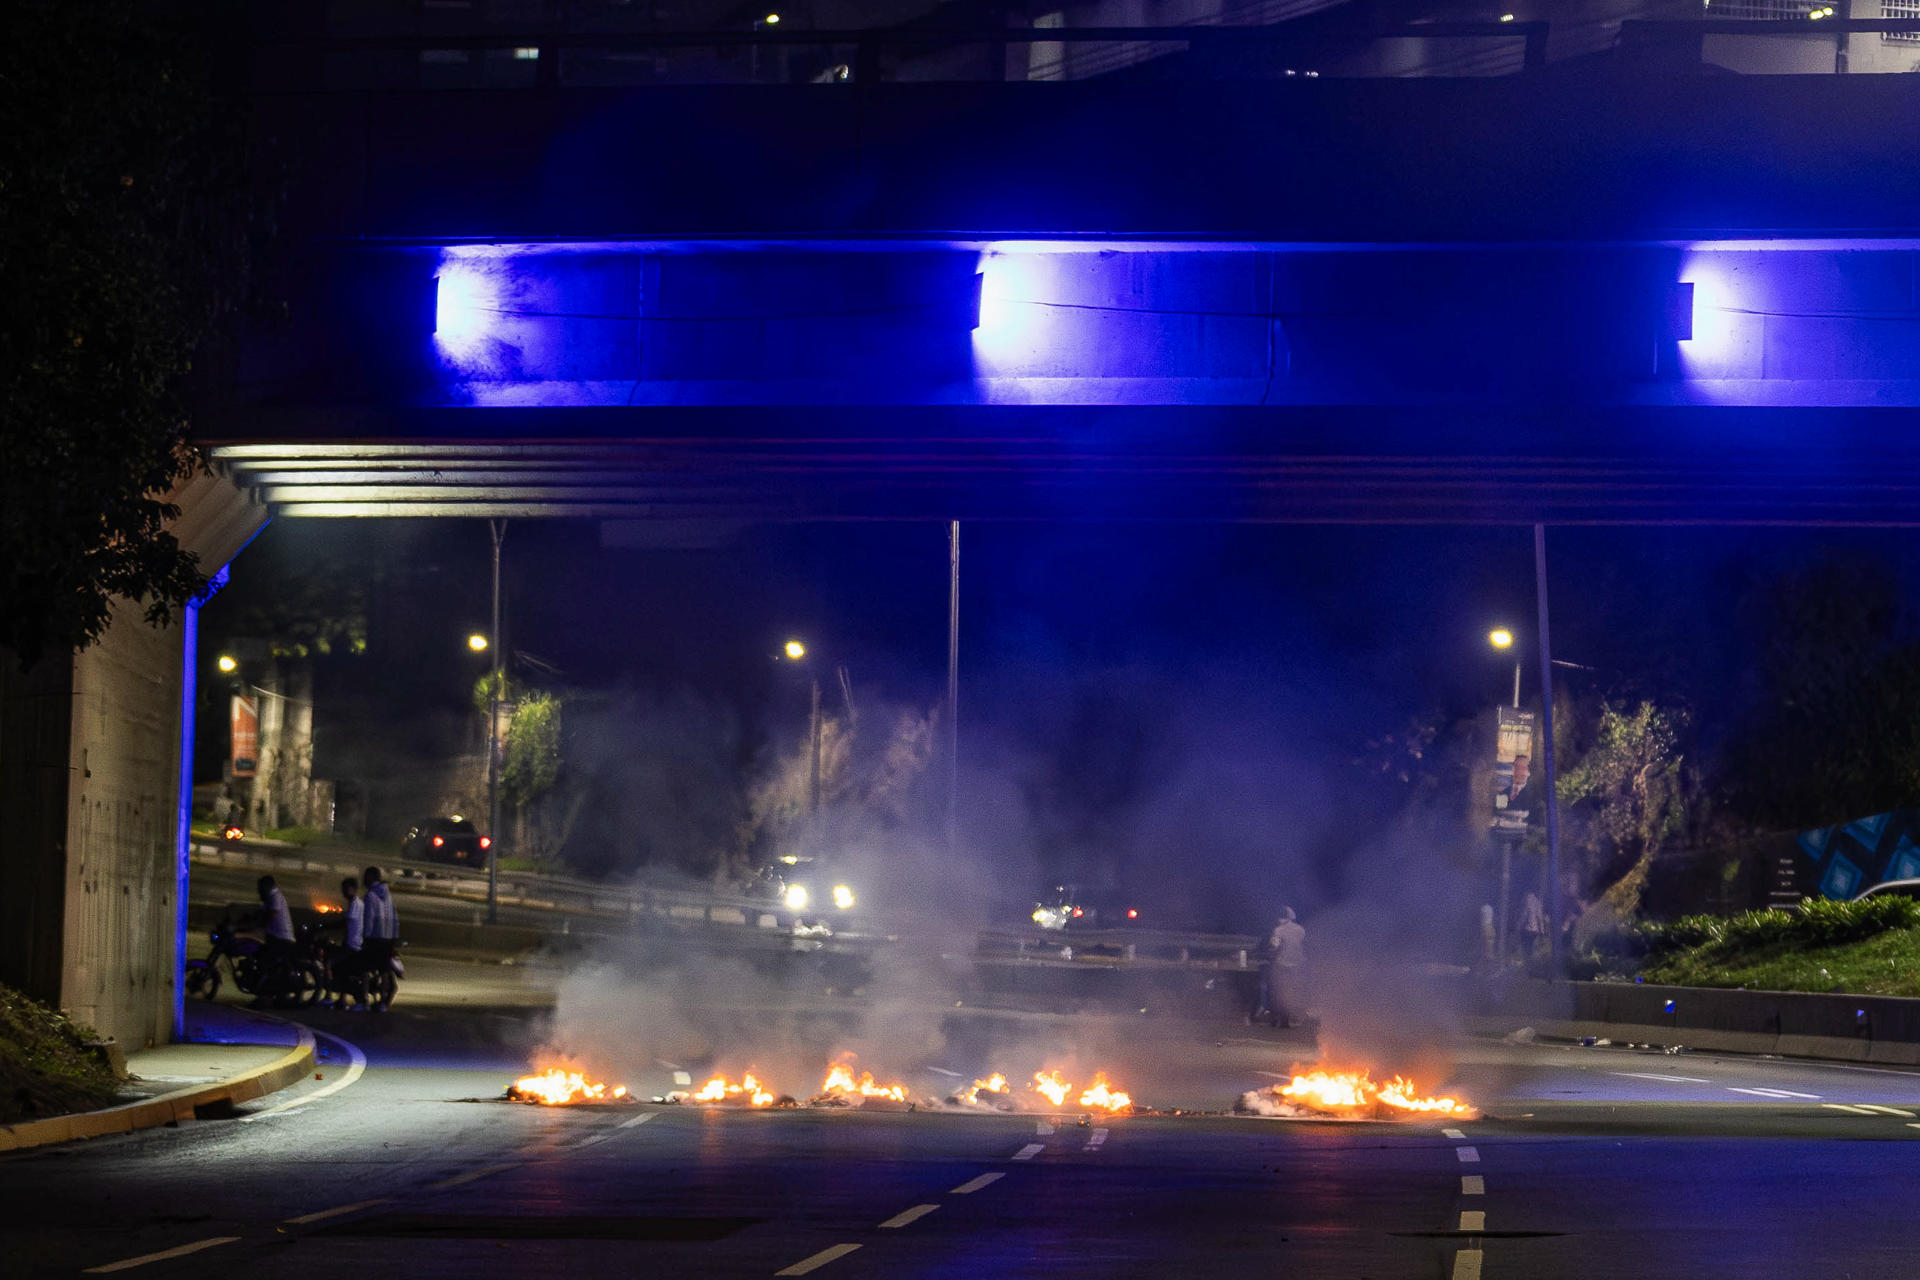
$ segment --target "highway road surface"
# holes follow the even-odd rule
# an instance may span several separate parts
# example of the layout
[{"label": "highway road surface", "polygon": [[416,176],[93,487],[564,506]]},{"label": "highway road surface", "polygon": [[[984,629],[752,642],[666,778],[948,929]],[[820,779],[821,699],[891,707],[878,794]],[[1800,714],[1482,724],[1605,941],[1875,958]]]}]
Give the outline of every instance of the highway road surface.
[{"label": "highway road surface", "polygon": [[[1478,1120],[1314,1122],[1213,1115],[1090,1117],[1073,1108],[1041,1115],[799,1110],[748,1111],[653,1104],[551,1110],[497,1100],[547,1030],[556,973],[420,962],[390,1016],[313,1011],[327,1057],[317,1078],[223,1118],[0,1158],[0,1272],[10,1276],[473,1277],[477,1276],[816,1277],[1339,1277],[1518,1280],[1523,1277],[1910,1277],[1920,1272],[1910,1200],[1920,1140],[1920,1075],[1892,1070],[1703,1054],[1462,1041],[1446,1083],[1482,1107]],[[1011,1016],[960,1009],[911,1086],[938,1092],[947,1071],[973,1072],[1010,1045],[1059,1042],[1088,1061],[1103,1054],[1144,1105],[1220,1110],[1314,1052],[1308,1038],[1235,1026]],[[722,1019],[737,1032],[823,1044],[876,1023],[850,1008],[741,997]],[[653,1060],[628,1081],[640,1095],[666,1091],[690,1064]],[[914,1011],[890,1010],[881,1025],[914,1026]]]}]

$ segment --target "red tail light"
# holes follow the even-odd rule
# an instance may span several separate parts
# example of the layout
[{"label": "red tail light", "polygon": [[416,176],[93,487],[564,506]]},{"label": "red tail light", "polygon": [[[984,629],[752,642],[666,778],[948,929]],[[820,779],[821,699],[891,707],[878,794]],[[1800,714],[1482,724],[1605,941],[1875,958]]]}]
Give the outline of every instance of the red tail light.
[{"label": "red tail light", "polygon": [[1138,910],[1130,908],[1127,912],[1127,919],[1137,919],[1139,915]]},{"label": "red tail light", "polygon": [[479,837],[479,847],[484,850],[490,848],[491,842],[490,837],[486,836]]},{"label": "red tail light", "polygon": [[1080,918],[1083,914],[1082,908],[1074,907],[1071,914],[1075,918]]},{"label": "red tail light", "polygon": [[431,838],[431,843],[433,847],[438,848],[444,846],[444,839],[440,836],[436,835]]}]

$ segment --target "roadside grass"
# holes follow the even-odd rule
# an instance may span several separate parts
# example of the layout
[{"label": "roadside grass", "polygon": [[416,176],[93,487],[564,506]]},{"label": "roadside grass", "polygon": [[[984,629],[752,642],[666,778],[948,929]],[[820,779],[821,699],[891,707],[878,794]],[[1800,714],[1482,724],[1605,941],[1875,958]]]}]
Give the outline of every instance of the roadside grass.
[{"label": "roadside grass", "polygon": [[1654,957],[1639,970],[1648,982],[1677,985],[1920,997],[1920,928],[1899,928],[1859,941],[1811,947],[1787,942],[1745,947],[1726,943],[1711,943]]},{"label": "roadside grass", "polygon": [[0,986],[0,1123],[12,1123],[108,1106],[117,1100],[118,1083],[108,1067],[86,1044],[98,1038],[91,1030],[8,987]]}]

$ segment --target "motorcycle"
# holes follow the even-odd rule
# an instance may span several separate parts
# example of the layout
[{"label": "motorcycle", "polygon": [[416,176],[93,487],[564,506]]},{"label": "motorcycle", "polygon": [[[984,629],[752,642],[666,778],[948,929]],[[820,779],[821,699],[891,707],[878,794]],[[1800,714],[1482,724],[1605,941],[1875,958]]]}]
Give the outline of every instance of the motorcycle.
[{"label": "motorcycle", "polygon": [[239,991],[284,1006],[304,1006],[314,1004],[326,989],[326,971],[313,953],[312,941],[305,939],[283,958],[276,961],[266,953],[265,939],[247,926],[257,926],[257,913],[249,913],[236,921],[231,913],[209,932],[211,950],[205,959],[187,961],[183,967],[183,989],[189,997],[215,1001],[226,978],[229,974]]},{"label": "motorcycle", "polygon": [[223,842],[231,844],[242,842],[244,836],[244,830],[237,824],[228,823],[220,830],[220,837]]}]

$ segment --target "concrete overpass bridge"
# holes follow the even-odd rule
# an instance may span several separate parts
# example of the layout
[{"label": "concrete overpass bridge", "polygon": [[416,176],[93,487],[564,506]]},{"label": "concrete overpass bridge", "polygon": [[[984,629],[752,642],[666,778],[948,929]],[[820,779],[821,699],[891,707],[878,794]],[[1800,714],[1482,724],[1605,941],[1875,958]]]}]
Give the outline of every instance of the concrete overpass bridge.
[{"label": "concrete overpass bridge", "polygon": [[[1334,79],[1245,72],[1030,83],[852,83],[392,89],[291,74],[262,82],[256,100],[262,152],[292,165],[286,212],[295,322],[253,340],[200,424],[217,475],[183,495],[182,529],[200,529],[206,565],[224,564],[266,518],[401,516],[677,520],[1233,520],[1331,522],[1910,524],[1920,510],[1920,170],[1920,117],[1907,76],[1708,76],[1667,58],[1619,57],[1472,79]],[[0,929],[0,974],[135,1042],[167,1036],[185,869],[182,679],[193,671],[192,626],[153,634],[129,617],[67,669],[8,684],[0,732],[9,813],[25,815]]]}]

